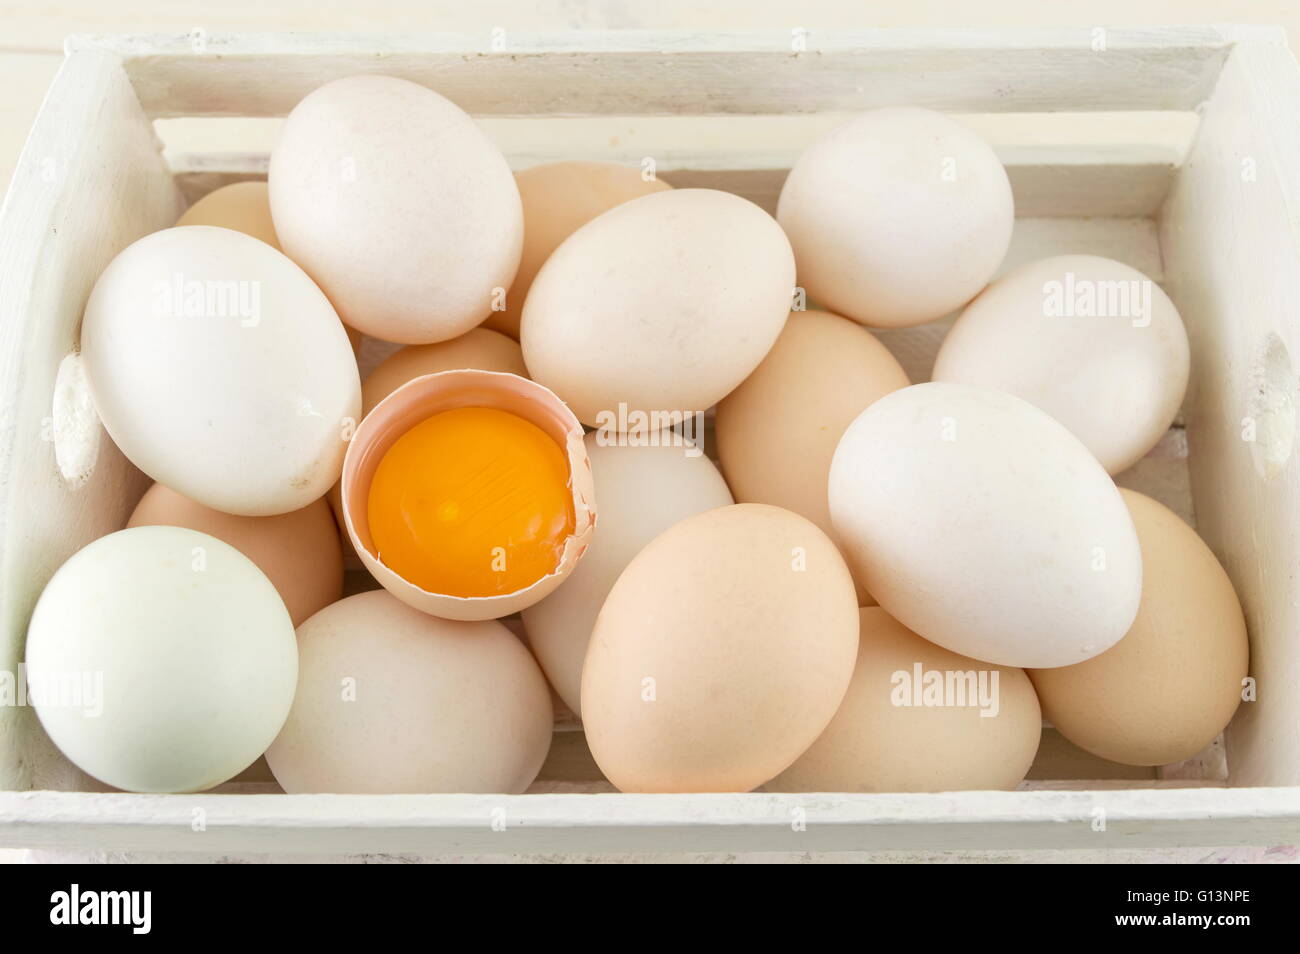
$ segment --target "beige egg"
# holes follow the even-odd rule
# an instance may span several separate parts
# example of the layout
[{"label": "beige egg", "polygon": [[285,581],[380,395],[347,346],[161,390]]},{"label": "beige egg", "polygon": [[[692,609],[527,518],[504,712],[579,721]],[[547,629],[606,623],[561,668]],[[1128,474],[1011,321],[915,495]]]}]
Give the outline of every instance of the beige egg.
[{"label": "beige egg", "polygon": [[1147,276],[1124,263],[1093,255],[1061,255],[1024,264],[990,284],[961,314],[945,338],[934,362],[933,380],[982,385],[1013,393],[1050,414],[1079,438],[1111,474],[1120,473],[1141,459],[1169,429],[1182,402],[1189,375],[1189,344],[1179,313],[1170,298]]},{"label": "beige egg", "polygon": [[1208,546],[1174,512],[1147,496],[1122,488],[1121,493],[1137,528],[1144,568],[1142,598],[1136,620],[1122,640],[1101,655],[1069,667],[1029,671],[1048,719],[1069,741],[1100,757],[1127,764],[1162,765],[1193,757],[1227,726],[1241,700],[1242,684],[1248,673],[1249,651],[1245,618],[1230,580]]},{"label": "beige egg", "polygon": [[163,525],[181,527],[206,533],[234,547],[255,563],[269,578],[284,601],[295,627],[319,610],[341,597],[343,584],[342,550],[336,525],[327,503],[321,498],[299,510],[275,516],[236,516],[213,510],[156,483],[143,496],[128,521],[127,527]]},{"label": "beige egg", "polygon": [[676,524],[649,543],[618,578],[598,616],[582,674],[582,716],[590,751],[607,778],[622,791],[653,792],[749,791],[788,767],[826,729],[849,683],[857,650],[858,614],[851,577],[835,546],[814,524],[788,511],[760,504],[742,504],[705,511]]},{"label": "beige egg", "polygon": [[267,183],[263,181],[245,181],[220,187],[204,196],[191,205],[177,222],[176,226],[207,225],[227,228],[253,236],[279,250],[280,246],[271,216]]},{"label": "beige egg", "polygon": [[456,338],[430,345],[412,345],[399,349],[373,369],[362,384],[362,414],[367,414],[386,396],[415,377],[450,370],[471,369],[509,373],[527,377],[521,350],[517,342],[498,332],[485,328],[475,328]]},{"label": "beige egg", "polygon": [[[809,519],[835,540],[828,507],[827,486],[831,463],[840,437],[860,412],[885,394],[910,385],[906,374],[892,354],[871,333],[853,321],[822,311],[793,312],[775,345],[757,369],[717,406],[715,427],[718,453],[723,472],[738,502],[765,503],[789,509]],[[866,590],[859,585],[859,603],[869,600]]]},{"label": "beige egg", "polygon": [[522,249],[523,219],[518,189],[505,159],[472,118],[447,99],[416,83],[390,76],[356,75],[329,82],[300,100],[286,119],[269,163],[269,194],[276,230],[285,252],[316,280],[345,323],[375,337],[399,343],[429,343],[454,338],[483,321],[514,277]]},{"label": "beige egg", "polygon": [[523,206],[524,240],[519,269],[507,295],[505,311],[493,311],[484,324],[517,339],[523,303],[534,278],[546,259],[571,234],[593,218],[631,199],[672,188],[660,179],[644,179],[640,168],[612,162],[568,161],[543,164],[515,174]]},{"label": "beige egg", "polygon": [[326,608],[298,628],[299,676],[293,706],[282,730],[266,756],[277,781],[288,793],[521,793],[532,783],[547,755],[553,730],[550,691],[532,656],[512,633],[496,621],[460,622],[440,619],[418,612],[382,590],[353,595]]},{"label": "beige egg", "polygon": [[531,377],[560,395],[584,424],[623,431],[640,429],[635,415],[681,415],[705,411],[742,382],[762,360],[784,327],[794,287],[794,263],[789,243],[774,219],[752,202],[731,194],[709,189],[677,189],[636,198],[593,219],[566,239],[537,274],[524,306],[520,340]]},{"label": "beige egg", "polygon": [[768,791],[923,792],[1012,789],[1024,778],[1036,755],[1041,733],[1041,712],[1032,684],[1022,669],[995,666],[950,652],[919,637],[877,606],[860,610],[860,644],[852,682],[834,719],[813,745],[787,770],[763,787]]},{"label": "beige egg", "polygon": [[600,510],[599,521],[588,550],[570,578],[549,597],[521,611],[531,647],[551,684],[574,714],[580,713],[580,689],[583,664],[593,627],[606,596],[624,569],[648,542],[680,520],[702,511],[734,503],[722,476],[711,461],[696,449],[662,443],[654,447],[604,443],[600,432],[590,432],[584,439]]}]

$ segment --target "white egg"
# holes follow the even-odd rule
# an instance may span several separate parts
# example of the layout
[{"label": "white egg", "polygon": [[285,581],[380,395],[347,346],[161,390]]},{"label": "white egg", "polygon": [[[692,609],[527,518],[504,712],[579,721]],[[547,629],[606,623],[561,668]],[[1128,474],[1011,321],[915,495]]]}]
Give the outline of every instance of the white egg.
[{"label": "white egg", "polygon": [[124,249],[99,277],[86,307],[80,341],[91,388],[103,424],[124,454],[151,478],[214,510],[259,517],[298,510],[323,495],[340,475],[347,435],[360,414],[360,383],[356,362],[343,326],[324,295],[299,267],[267,244],[240,232],[209,226],[188,226],[151,233]]},{"label": "white egg", "polygon": [[384,590],[350,596],[316,613],[298,628],[301,663],[297,695],[282,731],[266,754],[272,773],[287,792],[382,793],[471,792],[517,794],[524,791],[537,775],[549,750],[553,725],[551,696],[542,673],[524,645],[501,623],[491,620],[469,622],[440,619],[411,608]]},{"label": "white egg", "polygon": [[674,412],[690,414],[707,410],[741,383],[756,368],[772,347],[787,320],[795,276],[790,244],[774,219],[758,206],[736,195],[708,189],[681,189],[655,193],[630,200],[594,218],[565,239],[538,272],[524,304],[519,338],[530,376],[559,395],[584,424],[623,431],[644,428],[638,415],[649,415],[651,428],[660,429]]},{"label": "white egg", "polygon": [[1178,311],[1163,290],[1141,272],[1118,261],[1091,255],[1062,255],[1025,264],[996,280],[968,305],[945,338],[934,363],[933,379],[997,388],[1024,398],[1062,423],[1089,448],[1109,472],[1115,475],[1138,461],[1159,441],[1176,417],[1189,376],[1189,344]]},{"label": "white egg", "polygon": [[698,512],[734,503],[727,485],[713,463],[696,449],[663,443],[657,446],[612,443],[594,431],[584,438],[600,507],[599,521],[590,546],[568,580],[549,597],[521,612],[531,647],[553,688],[572,711],[579,714],[582,666],[597,615],[614,582],[645,544],[677,522]]},{"label": "white egg", "polygon": [[348,325],[386,341],[429,344],[459,336],[484,320],[495,306],[502,307],[519,264],[523,240],[523,209],[516,182],[504,157],[469,115],[445,98],[419,84],[389,76],[357,75],[330,82],[306,96],[289,114],[269,162],[270,206],[282,248],[319,283]]},{"label": "white egg", "polygon": [[96,540],[71,557],[53,576],[39,599],[28,630],[25,659],[37,714],[50,739],[80,769],[111,786],[137,792],[189,792],[207,789],[236,775],[263,754],[281,728],[292,704],[297,674],[297,651],[291,619],[273,584],[246,556],[212,536],[179,527],[150,526],[124,530]]},{"label": "white egg", "polygon": [[1100,654],[1124,636],[1136,616],[1141,596],[1141,556],[1134,524],[1114,483],[1079,440],[1049,416],[1016,396],[991,389],[947,383],[926,383],[893,392],[870,406],[850,425],[836,449],[828,482],[831,518],[853,571],[886,611],[916,633],[956,653],[1004,666],[1046,668],[1072,664]]},{"label": "white egg", "polygon": [[991,147],[971,130],[940,113],[910,106],[872,110],[826,133],[801,155],[784,183],[776,214],[794,249],[799,283],[820,306],[874,328],[909,326],[936,319],[968,302],[991,278],[1008,250],[1014,219],[1013,199],[1007,174]]}]

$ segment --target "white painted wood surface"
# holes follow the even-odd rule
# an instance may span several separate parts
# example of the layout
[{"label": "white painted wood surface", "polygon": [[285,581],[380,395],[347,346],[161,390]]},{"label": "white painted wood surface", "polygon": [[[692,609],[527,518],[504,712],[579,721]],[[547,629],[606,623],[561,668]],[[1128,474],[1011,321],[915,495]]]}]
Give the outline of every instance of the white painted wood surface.
[{"label": "white painted wood surface", "polygon": [[[1244,785],[1300,785],[1300,518],[1300,479],[1291,445],[1294,434],[1300,325],[1300,73],[1287,49],[1270,44],[1250,44],[1234,50],[1204,115],[1199,137],[1164,211],[1161,234],[1169,288],[1185,319],[1194,356],[1186,412],[1192,484],[1200,532],[1223,561],[1245,606],[1251,637],[1251,672],[1258,680],[1259,701],[1242,707],[1228,733],[1228,757],[1234,781]],[[1254,422],[1257,441],[1243,440],[1249,420]],[[1266,451],[1270,438],[1283,443],[1275,453]]]},{"label": "white painted wood surface", "polygon": [[[1181,427],[1121,481],[1163,499],[1189,518],[1210,508],[1211,542],[1227,560],[1248,607],[1257,657],[1292,684],[1300,634],[1284,603],[1292,592],[1246,579],[1257,565],[1292,568],[1297,524],[1294,465],[1262,489],[1241,471],[1241,449],[1224,443],[1223,425],[1238,414],[1242,325],[1295,328],[1282,306],[1299,280],[1289,202],[1298,167],[1296,66],[1271,30],[1177,29],[1106,32],[1106,51],[1094,51],[1092,31],[868,31],[809,37],[797,54],[787,33],[510,35],[503,51],[486,50],[483,36],[77,38],[29,143],[0,223],[0,349],[6,400],[0,436],[0,647],[6,669],[16,662],[28,614],[45,579],[76,547],[119,526],[142,481],[106,441],[92,484],[74,493],[59,483],[37,425],[48,410],[54,366],[74,345],[80,308],[99,269],[129,240],[175,220],[182,194],[259,171],[262,157],[172,156],[176,179],[161,157],[148,120],[168,116],[282,115],[303,94],[328,78],[362,70],[395,73],[426,82],[480,115],[715,113],[774,114],[853,110],[903,100],[948,110],[1192,109],[1212,99],[1187,168],[1146,153],[1071,152],[1030,144],[1007,156],[1022,209],[1009,262],[1064,250],[1093,251],[1126,260],[1169,285],[1192,328],[1197,376],[1191,485]],[[421,854],[705,851],[832,852],[1036,850],[1294,844],[1300,841],[1300,788],[1222,788],[1219,751],[1172,769],[1169,779],[1038,779],[1019,792],[930,795],[812,795],[636,796],[590,793],[600,782],[546,778],[526,796],[284,796],[240,782],[222,794],[159,797],[101,793],[56,755],[24,712],[0,710],[0,789],[0,841],[0,845],[92,850]],[[1229,784],[1297,784],[1296,710],[1276,702],[1249,713],[1228,737]],[[796,149],[733,155],[679,153],[666,160],[665,176],[744,192],[769,204]],[[1272,153],[1275,184],[1247,203],[1224,185],[1222,167],[1246,141]],[[921,378],[943,328],[938,325],[889,342]],[[44,157],[67,158],[67,175],[38,183]],[[1161,230],[1148,218],[1172,190]],[[516,167],[559,156],[519,152]]]},{"label": "white painted wood surface", "polygon": [[358,73],[381,71],[435,87],[473,115],[519,115],[796,113],[858,110],[901,103],[953,111],[1195,109],[1207,96],[1235,38],[1268,30],[1189,27],[1148,29],[958,30],[897,30],[701,32],[619,31],[398,35],[316,34],[208,35],[202,31],[165,37],[71,37],[66,50],[107,50],[120,54],[149,116],[282,115],[322,81]]}]

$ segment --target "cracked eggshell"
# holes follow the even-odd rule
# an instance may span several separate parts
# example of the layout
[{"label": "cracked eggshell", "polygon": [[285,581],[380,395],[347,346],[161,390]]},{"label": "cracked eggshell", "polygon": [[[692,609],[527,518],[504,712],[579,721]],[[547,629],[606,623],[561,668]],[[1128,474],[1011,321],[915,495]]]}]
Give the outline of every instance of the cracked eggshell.
[{"label": "cracked eggshell", "polygon": [[946,383],[926,383],[893,392],[871,405],[848,427],[835,452],[829,478],[829,511],[848,563],[883,608],[911,630],[953,652],[1003,666],[1047,668],[1077,663],[1103,652],[1123,637],[1137,614],[1142,588],[1142,561],[1136,529],[1115,484],[1085,446],[1057,421],[1024,400],[994,389]]},{"label": "cracked eggshell", "polygon": [[286,119],[269,164],[270,203],[278,237],[285,252],[316,279],[348,325],[385,341],[426,344],[456,337],[483,321],[490,314],[496,289],[509,289],[519,264],[523,240],[523,211],[518,189],[505,158],[469,115],[444,97],[419,84],[390,76],[358,75],[329,82],[300,100]]},{"label": "cracked eggshell", "polygon": [[101,274],[88,300],[82,325],[81,348],[95,405],[108,433],[131,462],[156,481],[205,506],[237,515],[266,516],[299,510],[325,494],[338,477],[346,447],[345,433],[361,409],[359,372],[346,333],[330,303],[302,269],[266,243],[240,232],[212,226],[183,226],[148,234],[122,251]]},{"label": "cracked eggshell", "polygon": [[[594,483],[583,439],[584,429],[562,401],[543,386],[514,374],[473,370],[454,370],[417,377],[396,389],[366,416],[353,436],[344,461],[341,488],[345,528],[363,564],[383,587],[407,604],[426,613],[446,619],[469,621],[495,619],[515,613],[551,594],[572,571],[589,544],[596,522]],[[565,542],[557,569],[524,589],[500,596],[467,598],[432,593],[414,585],[386,566],[376,554],[368,523],[368,498],[371,481],[385,453],[399,437],[421,422],[442,411],[469,406],[494,408],[518,415],[544,430],[567,454],[575,520],[574,531]]]}]

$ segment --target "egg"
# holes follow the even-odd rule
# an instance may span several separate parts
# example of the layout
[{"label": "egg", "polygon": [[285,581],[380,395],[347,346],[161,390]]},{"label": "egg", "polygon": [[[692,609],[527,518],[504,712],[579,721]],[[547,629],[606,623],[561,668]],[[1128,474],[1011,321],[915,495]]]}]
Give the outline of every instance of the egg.
[{"label": "egg", "polygon": [[321,498],[299,510],[280,515],[261,517],[236,516],[219,512],[188,499],[160,484],[154,484],[144,495],[127,521],[127,527],[164,525],[187,528],[211,535],[236,548],[258,566],[277,588],[295,626],[342,595],[343,579],[342,553],[337,527],[327,503]]},{"label": "egg", "polygon": [[1016,394],[1050,414],[1074,433],[1113,475],[1140,460],[1165,434],[1179,410],[1189,378],[1189,344],[1177,308],[1159,286],[1137,270],[1118,261],[1091,255],[1063,255],[1028,263],[993,282],[962,313],[945,338],[936,358],[932,379],[993,387]]},{"label": "egg", "polygon": [[1004,666],[1047,668],[1079,662],[1102,653],[1121,639],[1137,614],[1142,584],[1142,564],[1136,529],[1113,482],[1084,446],[1060,424],[1021,398],[992,389],[948,383],[925,383],[895,391],[869,406],[847,429],[835,451],[828,482],[831,519],[850,565],[880,606],[914,632],[952,652]]},{"label": "egg", "polygon": [[523,303],[534,278],[551,253],[575,230],[600,214],[628,200],[671,188],[668,184],[656,178],[645,178],[640,168],[612,162],[567,161],[542,164],[516,173],[516,180],[523,205],[524,237],[519,269],[509,291],[505,309],[491,312],[485,325],[518,339]]},{"label": "egg", "polygon": [[500,622],[452,622],[420,613],[382,590],[353,595],[320,611],[298,629],[300,671],[294,704],[285,725],[266,755],[275,778],[287,793],[522,793],[539,773],[552,741],[552,706],[546,682],[526,648]]},{"label": "egg", "polygon": [[580,691],[583,662],[598,613],[615,581],[633,558],[651,540],[680,520],[708,509],[731,505],[734,501],[715,465],[694,446],[604,441],[599,431],[587,434],[584,440],[601,514],[589,548],[568,580],[547,598],[521,611],[530,646],[551,684],[569,709],[580,714]]},{"label": "egg", "polygon": [[362,415],[367,414],[384,398],[402,385],[417,377],[448,370],[473,369],[514,374],[523,377],[528,376],[519,344],[505,335],[486,328],[475,328],[452,340],[426,345],[409,345],[398,350],[374,368],[362,383]]},{"label": "egg", "polygon": [[941,113],[913,107],[888,107],[867,112],[827,132],[800,155],[782,187],[776,214],[794,249],[800,286],[822,307],[872,327],[904,327],[934,320],[965,304],[989,282],[1007,252],[1015,217],[1009,178],[992,148],[971,130]]},{"label": "egg", "polygon": [[852,579],[834,545],[814,524],[788,511],[761,504],[741,504],[705,511],[678,522],[646,545],[618,577],[598,616],[581,675],[582,720],[592,755],[607,779],[624,792],[738,792],[751,790],[786,769],[826,729],[849,685],[858,644],[858,615]]},{"label": "egg", "polygon": [[538,384],[512,374],[464,369],[420,376],[397,388],[366,415],[350,442],[344,464],[341,491],[344,525],[362,562],[380,584],[409,605],[433,615],[458,620],[497,619],[517,612],[551,594],[571,573],[588,546],[596,521],[596,502],[580,424],[554,394]]},{"label": "egg", "polygon": [[347,324],[379,339],[403,343],[429,343],[457,337],[484,320],[512,283],[522,251],[523,219],[518,187],[504,158],[469,116],[444,97],[413,82],[387,76],[359,75],[328,82],[298,103],[286,119],[269,164],[270,204],[282,248],[318,282]]},{"label": "egg", "polygon": [[271,215],[267,183],[263,181],[245,181],[222,186],[203,196],[190,206],[177,222],[176,226],[203,225],[227,228],[247,234],[262,241],[276,249],[281,250]]},{"label": "egg", "polygon": [[[827,499],[827,482],[834,450],[842,434],[859,413],[877,399],[910,383],[902,367],[879,341],[857,323],[824,311],[793,312],[775,345],[756,370],[717,406],[715,426],[718,454],[723,472],[738,501],[765,503],[789,509],[809,519],[834,539]],[[867,593],[859,590],[859,603],[871,600]]]},{"label": "egg", "polygon": [[229,779],[255,761],[275,738],[290,710],[297,676],[297,653],[292,622],[274,586],[250,559],[216,538],[187,528],[135,527],[100,538],[77,552],[54,574],[41,595],[28,628],[25,659],[32,692],[44,691],[33,700],[43,728],[62,753],[85,772],[108,785],[133,792],[189,792],[205,790]]},{"label": "egg", "polygon": [[[256,180],[233,183],[217,188],[193,203],[177,222],[176,226],[205,225],[231,229],[252,236],[281,251],[270,210],[268,185],[265,181]],[[354,353],[358,352],[361,342],[361,334],[345,324],[344,328]]]},{"label": "egg", "polygon": [[952,653],[917,636],[877,606],[860,610],[860,644],[852,681],[835,718],[811,747],[764,789],[779,792],[927,792],[1013,789],[1024,778],[1035,758],[1041,736],[1041,711],[1033,686],[1024,670],[992,665]]},{"label": "egg", "polygon": [[631,200],[591,220],[563,242],[537,274],[524,305],[520,339],[530,376],[557,393],[584,423],[610,430],[640,430],[642,414],[656,430],[673,422],[672,416],[706,411],[745,379],[763,359],[784,326],[793,293],[794,265],[788,241],[775,221],[756,205],[735,195],[707,189],[669,190]]},{"label": "egg", "polygon": [[299,510],[323,495],[340,475],[346,440],[360,413],[360,384],[356,362],[338,316],[313,282],[293,262],[260,240],[225,228],[186,225],[146,235],[122,251],[98,278],[85,308],[80,347],[96,409],[111,437],[130,461],[156,481],[205,506],[232,514],[263,516]]},{"label": "egg", "polygon": [[1030,672],[1048,720],[1072,743],[1107,760],[1133,765],[1162,765],[1189,759],[1210,744],[1227,725],[1239,705],[1248,671],[1249,647],[1243,611],[1228,576],[1206,544],[1174,512],[1147,496],[1125,489],[1120,491],[1136,525],[1144,566],[1143,592],[1137,618],[1122,640],[1102,654],[1076,665]]}]

